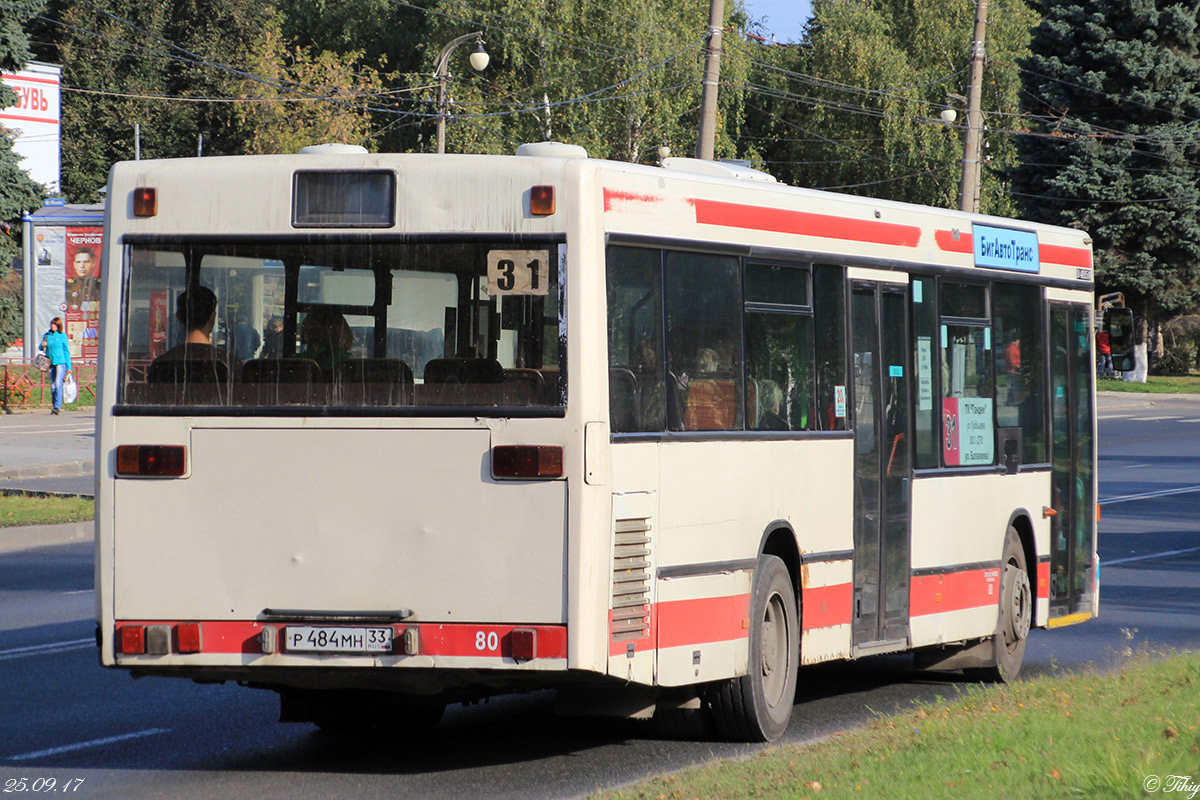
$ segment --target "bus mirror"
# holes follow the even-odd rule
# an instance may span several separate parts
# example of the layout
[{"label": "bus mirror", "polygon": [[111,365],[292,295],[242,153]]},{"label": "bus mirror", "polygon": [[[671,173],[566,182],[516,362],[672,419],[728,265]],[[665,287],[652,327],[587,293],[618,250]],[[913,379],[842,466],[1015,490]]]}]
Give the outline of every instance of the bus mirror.
[{"label": "bus mirror", "polygon": [[1103,325],[1109,336],[1109,340],[1114,366],[1117,370],[1122,368],[1116,365],[1127,362],[1131,365],[1128,369],[1132,369],[1132,356],[1134,348],[1134,336],[1133,313],[1132,309],[1126,308],[1109,308],[1104,311]]}]

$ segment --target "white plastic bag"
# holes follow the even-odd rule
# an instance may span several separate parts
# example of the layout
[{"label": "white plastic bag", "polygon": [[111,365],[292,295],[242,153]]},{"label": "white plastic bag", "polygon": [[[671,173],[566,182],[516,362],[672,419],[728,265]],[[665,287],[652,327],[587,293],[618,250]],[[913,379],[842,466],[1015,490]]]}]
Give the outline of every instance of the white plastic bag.
[{"label": "white plastic bag", "polygon": [[78,387],[72,372],[67,372],[64,378],[63,385],[63,402],[67,404],[75,402],[78,396]]}]

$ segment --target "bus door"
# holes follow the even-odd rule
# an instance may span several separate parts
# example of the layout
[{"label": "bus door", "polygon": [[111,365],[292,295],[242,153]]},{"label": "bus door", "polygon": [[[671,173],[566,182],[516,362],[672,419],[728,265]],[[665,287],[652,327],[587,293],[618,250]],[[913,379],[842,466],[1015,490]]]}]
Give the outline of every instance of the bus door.
[{"label": "bus door", "polygon": [[1094,489],[1094,465],[1091,310],[1083,306],[1052,304],[1050,332],[1053,463],[1052,486],[1052,506],[1055,514],[1051,519],[1050,620],[1074,617],[1063,622],[1079,621],[1091,616],[1091,576],[1095,506]]},{"label": "bus door", "polygon": [[907,648],[910,577],[910,461],[907,287],[868,283],[854,283],[851,313],[854,379],[855,473],[854,584],[853,643],[857,651],[875,652]]}]

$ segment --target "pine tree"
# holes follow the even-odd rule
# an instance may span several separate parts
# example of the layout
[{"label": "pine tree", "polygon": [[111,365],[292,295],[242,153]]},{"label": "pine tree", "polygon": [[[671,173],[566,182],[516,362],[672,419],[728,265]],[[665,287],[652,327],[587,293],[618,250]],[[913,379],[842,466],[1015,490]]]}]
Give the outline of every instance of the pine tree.
[{"label": "pine tree", "polygon": [[[40,204],[44,193],[42,187],[31,179],[20,167],[20,156],[13,151],[13,140],[9,132],[0,127],[0,349],[7,348],[22,332],[21,295],[8,279],[12,262],[22,252],[19,237],[22,216]],[[14,0],[0,16],[0,70],[15,72],[23,68],[31,57],[25,24],[41,7],[41,0]],[[0,83],[0,108],[11,106],[18,100],[15,92]]]},{"label": "pine tree", "polygon": [[1035,120],[1033,134],[1021,140],[1021,166],[1014,172],[1014,189],[1020,193],[1023,212],[1032,218],[1088,230],[1093,237],[1097,291],[1123,291],[1135,307],[1152,319],[1200,302],[1200,66],[1196,5],[1162,0],[1044,0],[1044,21],[1036,28],[1025,73],[1029,112]]}]

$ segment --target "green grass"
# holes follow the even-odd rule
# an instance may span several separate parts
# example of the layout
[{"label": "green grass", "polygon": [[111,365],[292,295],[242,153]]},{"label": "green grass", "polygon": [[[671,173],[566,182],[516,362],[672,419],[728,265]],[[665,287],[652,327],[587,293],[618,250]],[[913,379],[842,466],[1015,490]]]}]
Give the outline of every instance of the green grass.
[{"label": "green grass", "polygon": [[1119,379],[1097,378],[1097,391],[1105,391],[1140,393],[1175,393],[1179,394],[1200,393],[1200,375],[1174,376],[1160,376],[1150,375],[1145,383],[1126,382]]},{"label": "green grass", "polygon": [[1156,660],[1142,653],[1115,674],[1084,673],[1038,679],[1003,687],[970,687],[960,697],[919,705],[910,713],[880,718],[869,726],[814,745],[771,748],[744,761],[713,763],[595,797],[631,800],[769,798],[907,798],[959,800],[977,798],[1141,798],[1149,776],[1160,776],[1166,796],[1190,796],[1183,788],[1166,791],[1168,776],[1192,776],[1191,784],[1200,783],[1200,655],[1191,654]]},{"label": "green grass", "polygon": [[90,498],[50,496],[0,495],[0,527],[52,524],[92,520],[94,516],[94,501]]}]

